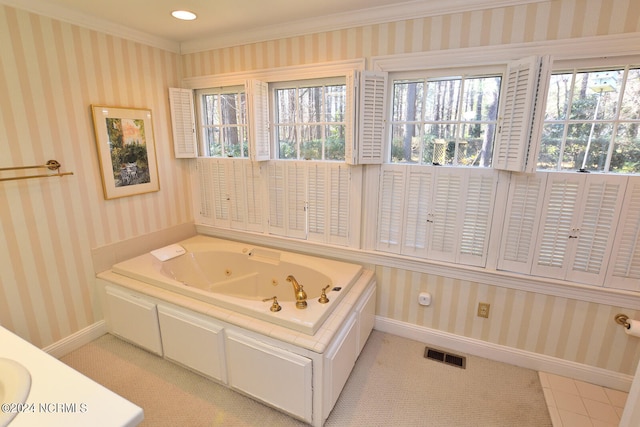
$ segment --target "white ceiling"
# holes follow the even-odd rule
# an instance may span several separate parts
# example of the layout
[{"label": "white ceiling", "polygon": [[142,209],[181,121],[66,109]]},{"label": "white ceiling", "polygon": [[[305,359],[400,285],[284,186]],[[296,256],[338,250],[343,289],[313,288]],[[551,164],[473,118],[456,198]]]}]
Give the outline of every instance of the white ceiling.
[{"label": "white ceiling", "polygon": [[[76,24],[176,51],[187,52],[328,30],[409,18],[485,8],[528,3],[542,0],[297,0],[67,0],[0,0],[0,4],[5,4]],[[193,21],[179,21],[171,16],[171,11],[184,8],[197,14],[198,18]]]}]

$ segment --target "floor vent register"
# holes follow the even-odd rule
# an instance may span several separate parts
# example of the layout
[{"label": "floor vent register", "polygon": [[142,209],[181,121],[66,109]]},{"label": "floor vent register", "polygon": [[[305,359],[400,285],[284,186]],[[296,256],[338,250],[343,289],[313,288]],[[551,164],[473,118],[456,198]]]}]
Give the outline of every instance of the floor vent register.
[{"label": "floor vent register", "polygon": [[466,368],[466,357],[454,354],[449,353],[444,351],[432,348],[426,347],[425,349],[424,356],[425,358],[433,360],[464,369]]}]

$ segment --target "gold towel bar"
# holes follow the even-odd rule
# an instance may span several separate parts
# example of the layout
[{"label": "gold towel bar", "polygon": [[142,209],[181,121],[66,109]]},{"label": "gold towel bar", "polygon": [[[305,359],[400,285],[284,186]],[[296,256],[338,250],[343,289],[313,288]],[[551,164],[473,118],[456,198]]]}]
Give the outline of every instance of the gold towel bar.
[{"label": "gold towel bar", "polygon": [[15,177],[4,178],[0,178],[0,181],[18,180],[35,178],[52,177],[61,177],[67,175],[73,175],[73,172],[60,172],[61,165],[58,161],[54,160],[49,160],[45,165],[25,166],[18,167],[0,168],[0,172],[7,171],[20,170],[27,169],[46,168],[53,171],[57,172],[53,174],[46,174],[34,175]]}]

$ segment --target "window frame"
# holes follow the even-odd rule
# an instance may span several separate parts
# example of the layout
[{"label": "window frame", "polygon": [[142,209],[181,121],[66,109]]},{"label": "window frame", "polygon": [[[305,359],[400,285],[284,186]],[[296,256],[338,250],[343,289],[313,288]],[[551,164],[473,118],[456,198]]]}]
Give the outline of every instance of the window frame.
[{"label": "window frame", "polygon": [[[617,172],[611,170],[611,162],[616,143],[616,133],[620,123],[631,123],[640,125],[640,119],[620,119],[620,108],[625,91],[619,91],[616,103],[615,117],[608,119],[571,119],[568,110],[565,119],[551,120],[543,119],[543,126],[549,124],[558,124],[564,127],[558,159],[554,168],[539,168],[540,156],[536,160],[536,170],[548,172],[566,172],[570,171],[591,172],[619,175],[636,175],[640,172]],[[579,124],[591,124],[595,126],[609,123],[612,127],[612,133],[607,150],[607,155],[602,170],[592,170],[579,168],[573,169],[561,167],[562,159],[567,140],[567,127]],[[580,73],[605,71],[616,69],[622,69],[625,77],[624,86],[627,82],[627,73],[629,69],[640,69],[640,55],[625,55],[603,58],[585,58],[565,60],[555,60],[551,75],[572,73],[574,77]],[[571,96],[576,93],[572,86]],[[569,107],[573,101],[569,100]],[[546,115],[546,102],[544,109]],[[542,145],[542,133],[541,135],[541,147]]]},{"label": "window frame", "polygon": [[[433,67],[408,71],[388,72],[388,87],[387,91],[389,99],[387,103],[386,119],[388,124],[385,135],[384,148],[384,164],[413,164],[428,165],[433,163],[426,163],[421,160],[417,162],[393,162],[392,158],[394,125],[398,123],[410,123],[406,122],[397,122],[393,120],[394,112],[394,104],[393,99],[395,95],[394,91],[395,83],[404,80],[419,80],[425,83],[436,80],[455,79],[486,77],[500,77],[501,81],[495,120],[491,121],[466,121],[459,117],[462,113],[459,107],[464,93],[460,93],[457,102],[458,110],[458,119],[451,121],[441,121],[427,120],[423,117],[418,120],[409,122],[420,126],[440,123],[453,124],[456,128],[456,152],[460,131],[460,126],[468,123],[485,125],[493,123],[496,127],[490,152],[490,158],[493,154],[493,146],[497,139],[497,130],[499,123],[498,115],[503,96],[503,89],[507,68],[507,63],[501,64],[478,66],[450,67],[437,68]],[[485,167],[483,166],[469,166],[457,164],[457,159],[454,159],[454,164],[438,164],[456,167]]]},{"label": "window frame", "polygon": [[[310,79],[288,80],[269,83],[270,133],[272,152],[272,160],[306,160],[336,162],[345,162],[347,157],[347,145],[349,142],[346,136],[348,131],[353,131],[353,129],[349,129],[349,121],[347,116],[350,110],[348,92],[350,89],[347,80],[347,76],[330,76],[330,77]],[[321,120],[317,122],[304,122],[300,119],[299,98],[299,90],[302,88],[323,88],[329,86],[344,86],[345,90],[344,120],[340,122],[334,122],[326,121],[325,112],[325,100],[324,96],[322,97]],[[322,138],[322,158],[302,158],[301,140],[297,136],[295,141],[296,151],[296,156],[292,158],[280,158],[280,145],[277,137],[278,133],[278,127],[283,127],[285,126],[291,126],[295,128],[294,134],[299,135],[300,127],[309,126],[320,126]],[[326,126],[340,124],[344,126],[345,142],[345,151],[342,159],[325,159],[327,138],[326,131]],[[296,109],[293,113],[295,120],[289,123],[284,123],[279,120],[277,104],[277,90],[295,89],[297,93],[296,100]]]},{"label": "window frame", "polygon": [[[205,88],[194,90],[196,124],[199,150],[201,157],[224,158],[232,157],[235,158],[250,158],[249,130],[247,89],[244,85],[229,86]],[[205,113],[203,102],[203,97],[209,95],[228,95],[232,94],[237,96],[244,95],[245,99],[244,104],[244,111],[241,115],[247,120],[242,124],[235,124],[233,125],[222,123],[216,126],[212,125],[206,125],[204,117]],[[234,156],[224,155],[225,147],[224,141],[220,140],[222,155],[211,155],[209,144],[207,142],[206,132],[208,127],[217,127],[221,129],[235,127],[242,130],[240,134],[244,135],[247,142],[246,153],[241,156]]]}]

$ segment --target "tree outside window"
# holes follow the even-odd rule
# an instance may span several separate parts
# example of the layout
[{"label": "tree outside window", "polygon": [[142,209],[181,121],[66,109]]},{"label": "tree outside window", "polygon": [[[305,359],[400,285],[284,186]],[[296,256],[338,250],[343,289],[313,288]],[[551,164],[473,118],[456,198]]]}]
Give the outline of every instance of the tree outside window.
[{"label": "tree outside window", "polygon": [[248,158],[248,138],[246,100],[245,93],[239,91],[231,93],[203,93],[200,98],[201,102],[201,118],[202,124],[201,133],[207,155],[211,157],[225,157]]},{"label": "tree outside window", "polygon": [[275,90],[275,136],[279,159],[333,160],[338,161],[345,161],[346,105],[346,84],[328,84],[322,85],[289,87]]},{"label": "tree outside window", "polygon": [[391,125],[392,140],[391,149],[391,163],[407,163],[488,167],[491,163],[493,143],[495,137],[501,76],[457,76],[435,79],[424,78],[418,79],[396,80],[393,84],[393,105]]},{"label": "tree outside window", "polygon": [[551,78],[545,112],[545,119],[540,154],[538,160],[538,169],[549,170],[573,170],[620,173],[640,173],[640,68],[622,67],[603,70],[575,71],[553,74]]}]

